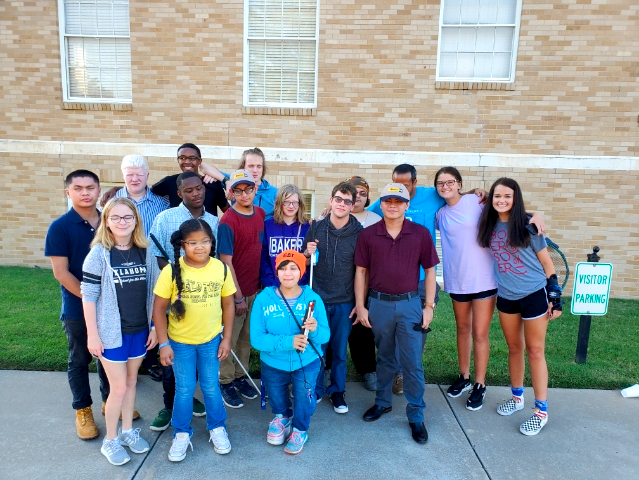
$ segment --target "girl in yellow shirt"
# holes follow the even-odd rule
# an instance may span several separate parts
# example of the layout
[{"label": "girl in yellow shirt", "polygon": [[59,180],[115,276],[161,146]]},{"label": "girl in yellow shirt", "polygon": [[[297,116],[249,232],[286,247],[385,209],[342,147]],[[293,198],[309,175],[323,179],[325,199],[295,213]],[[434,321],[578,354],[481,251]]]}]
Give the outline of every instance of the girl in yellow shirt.
[{"label": "girl in yellow shirt", "polygon": [[[171,243],[174,247],[175,263],[166,266],[160,274],[154,290],[155,296],[153,316],[157,331],[162,365],[167,366],[172,365],[176,382],[176,389],[172,420],[174,430],[173,443],[168,456],[169,460],[176,462],[184,459],[188,448],[193,431],[190,424],[192,413],[192,400],[198,378],[203,395],[207,419],[207,428],[216,453],[225,454],[232,450],[225,427],[226,411],[222,400],[218,377],[220,361],[227,358],[231,350],[232,327],[235,310],[233,295],[236,291],[232,276],[224,263],[212,257],[215,253],[215,238],[208,223],[200,219],[192,219],[183,223],[171,237]],[[166,310],[170,301],[170,307],[167,330]],[[224,338],[220,335],[224,324]],[[180,258],[181,248],[186,253]]]}]

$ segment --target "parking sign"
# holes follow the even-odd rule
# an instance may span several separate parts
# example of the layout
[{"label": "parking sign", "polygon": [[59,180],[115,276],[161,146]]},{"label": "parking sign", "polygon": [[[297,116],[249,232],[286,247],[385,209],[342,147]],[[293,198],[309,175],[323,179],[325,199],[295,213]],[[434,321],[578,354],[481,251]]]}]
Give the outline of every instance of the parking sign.
[{"label": "parking sign", "polygon": [[575,315],[605,315],[607,312],[611,280],[613,268],[612,264],[602,263],[580,262],[576,266],[571,307],[571,313]]}]

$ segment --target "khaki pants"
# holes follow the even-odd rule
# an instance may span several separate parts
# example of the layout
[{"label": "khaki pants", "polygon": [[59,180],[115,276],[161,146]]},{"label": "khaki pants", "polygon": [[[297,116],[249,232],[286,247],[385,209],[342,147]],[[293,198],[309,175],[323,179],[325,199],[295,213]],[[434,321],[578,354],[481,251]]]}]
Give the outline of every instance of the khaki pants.
[{"label": "khaki pants", "polygon": [[[232,340],[232,348],[241,363],[248,371],[249,365],[251,347],[250,342],[250,316],[256,294],[246,298],[247,310],[243,315],[235,316],[233,325]],[[220,365],[219,382],[224,385],[230,383],[235,379],[246,375],[240,366],[231,353]]]}]

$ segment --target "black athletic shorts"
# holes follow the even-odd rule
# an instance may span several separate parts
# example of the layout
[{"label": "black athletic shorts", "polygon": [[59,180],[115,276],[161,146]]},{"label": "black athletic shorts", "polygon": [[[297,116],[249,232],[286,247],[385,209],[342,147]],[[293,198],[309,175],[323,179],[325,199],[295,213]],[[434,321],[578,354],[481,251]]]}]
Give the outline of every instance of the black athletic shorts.
[{"label": "black athletic shorts", "polygon": [[548,310],[548,302],[546,290],[547,289],[543,288],[529,295],[518,300],[509,300],[502,297],[498,296],[496,305],[498,310],[503,313],[510,314],[521,314],[522,320],[532,320],[543,316]]},{"label": "black athletic shorts", "polygon": [[464,294],[459,294],[451,293],[449,294],[450,298],[456,302],[465,303],[470,302],[473,300],[480,300],[487,299],[493,297],[497,295],[497,289],[493,289],[485,291],[476,293]]}]

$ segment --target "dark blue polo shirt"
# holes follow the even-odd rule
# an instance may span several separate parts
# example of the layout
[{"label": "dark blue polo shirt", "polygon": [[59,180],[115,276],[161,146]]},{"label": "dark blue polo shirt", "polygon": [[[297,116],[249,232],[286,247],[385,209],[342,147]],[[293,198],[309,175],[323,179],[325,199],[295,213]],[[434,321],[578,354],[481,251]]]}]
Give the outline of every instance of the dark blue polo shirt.
[{"label": "dark blue polo shirt", "polygon": [[[90,246],[95,234],[95,229],[72,208],[65,214],[53,222],[49,227],[45,242],[45,256],[49,257],[53,256],[68,257],[69,270],[78,280],[82,282],[82,269],[84,261],[90,250]],[[61,320],[69,320],[84,321],[82,299],[74,295],[61,285],[62,303]]]},{"label": "dark blue polo shirt", "polygon": [[405,220],[397,237],[393,239],[387,231],[385,222],[382,220],[362,230],[359,236],[355,252],[354,262],[357,266],[369,269],[369,288],[382,293],[391,294],[403,294],[417,290],[420,276],[420,265],[425,269],[433,267],[439,263],[439,259],[428,229],[414,222]]}]

